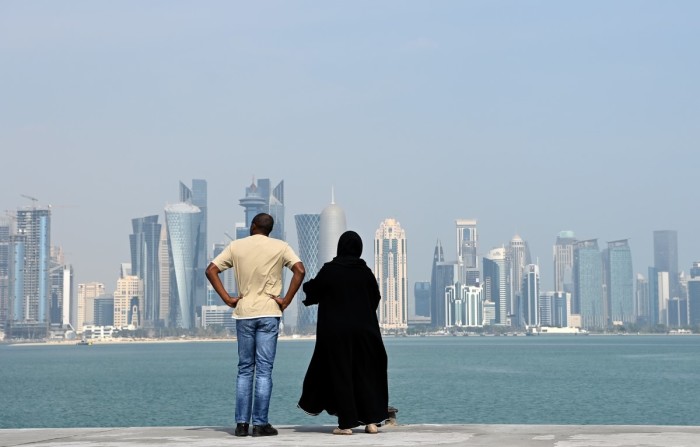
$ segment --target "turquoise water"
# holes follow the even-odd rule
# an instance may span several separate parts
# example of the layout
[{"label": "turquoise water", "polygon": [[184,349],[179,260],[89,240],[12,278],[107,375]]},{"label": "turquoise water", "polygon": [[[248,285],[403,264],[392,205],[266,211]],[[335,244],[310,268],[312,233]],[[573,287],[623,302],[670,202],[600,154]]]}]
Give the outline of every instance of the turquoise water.
[{"label": "turquoise water", "polygon": [[[385,339],[389,360],[390,404],[398,408],[399,423],[609,424],[656,425],[700,425],[700,336],[593,336],[471,337],[410,337]],[[208,342],[97,345],[89,346],[0,346],[0,428],[43,427],[177,426],[230,426],[233,422],[236,364],[236,343],[232,342]],[[270,422],[274,424],[333,424],[335,419],[327,415],[311,418],[296,407],[305,370],[313,349],[313,340],[292,340],[279,343],[274,373],[274,384]]]}]

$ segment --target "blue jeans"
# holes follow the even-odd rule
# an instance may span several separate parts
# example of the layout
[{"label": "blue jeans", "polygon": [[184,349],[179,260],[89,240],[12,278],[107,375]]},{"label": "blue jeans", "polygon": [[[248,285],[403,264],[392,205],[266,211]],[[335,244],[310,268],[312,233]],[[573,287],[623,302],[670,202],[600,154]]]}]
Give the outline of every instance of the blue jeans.
[{"label": "blue jeans", "polygon": [[236,423],[249,423],[252,415],[252,425],[264,425],[268,423],[268,413],[272,388],[272,373],[276,350],[279,329],[280,317],[264,317],[249,319],[237,319],[236,326],[239,362],[236,386],[236,408],[235,415]]}]

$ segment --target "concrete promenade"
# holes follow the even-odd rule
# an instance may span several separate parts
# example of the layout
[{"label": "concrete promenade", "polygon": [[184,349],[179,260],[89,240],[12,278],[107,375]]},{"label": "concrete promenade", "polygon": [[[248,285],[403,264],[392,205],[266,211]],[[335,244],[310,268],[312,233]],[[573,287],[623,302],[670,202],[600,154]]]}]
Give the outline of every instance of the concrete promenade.
[{"label": "concrete promenade", "polygon": [[363,432],[362,427],[355,430],[352,436],[331,435],[332,426],[278,426],[280,434],[275,437],[233,437],[233,427],[157,427],[101,428],[23,429],[0,429],[0,447],[21,446],[67,446],[84,447],[96,446],[119,447],[154,446],[180,446],[205,447],[228,446],[305,446],[455,446],[500,447],[514,446],[551,447],[695,447],[700,446],[700,426],[633,426],[551,425],[400,425],[380,427],[380,433],[371,435]]}]

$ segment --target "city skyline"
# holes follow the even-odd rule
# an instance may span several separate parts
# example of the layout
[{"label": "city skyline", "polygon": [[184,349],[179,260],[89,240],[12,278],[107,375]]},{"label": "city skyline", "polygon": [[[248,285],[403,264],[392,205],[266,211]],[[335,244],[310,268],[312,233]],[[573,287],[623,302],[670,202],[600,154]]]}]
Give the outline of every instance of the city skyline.
[{"label": "city skyline", "polygon": [[691,56],[700,33],[693,20],[700,12],[698,2],[617,2],[599,3],[446,1],[434,4],[416,2],[259,4],[246,2],[153,4],[129,1],[96,5],[74,2],[4,1],[0,30],[0,55],[6,63],[0,77],[0,140],[4,173],[0,181],[0,205],[10,213],[27,205],[52,205],[52,245],[64,247],[66,263],[73,266],[75,283],[101,282],[114,291],[120,265],[131,258],[128,243],[132,219],[152,215],[178,200],[174,187],[181,180],[196,178],[208,180],[208,251],[241,221],[240,191],[257,176],[284,180],[287,239],[296,247],[291,215],[317,213],[328,203],[331,189],[347,216],[347,226],[368,242],[384,218],[396,218],[409,235],[408,282],[429,281],[436,240],[442,240],[446,261],[455,259],[454,220],[478,219],[480,257],[519,235],[529,246],[532,262],[539,264],[542,289],[552,289],[552,246],[560,231],[573,231],[579,240],[629,241],[635,273],[646,275],[654,264],[653,231],[678,231],[678,271],[687,271],[700,257],[698,214],[692,203],[699,136],[700,64]]}]

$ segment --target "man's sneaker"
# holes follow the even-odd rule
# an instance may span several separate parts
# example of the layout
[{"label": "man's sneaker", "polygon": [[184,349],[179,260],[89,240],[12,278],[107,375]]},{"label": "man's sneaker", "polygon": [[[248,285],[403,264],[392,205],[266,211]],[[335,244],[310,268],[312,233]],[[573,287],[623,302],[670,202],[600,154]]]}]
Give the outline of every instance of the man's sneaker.
[{"label": "man's sneaker", "polygon": [[278,435],[278,431],[274,428],[268,423],[264,425],[253,425],[252,437],[263,436],[274,436]]},{"label": "man's sneaker", "polygon": [[235,436],[241,437],[248,436],[249,434],[249,424],[247,423],[237,423],[234,433]]}]

